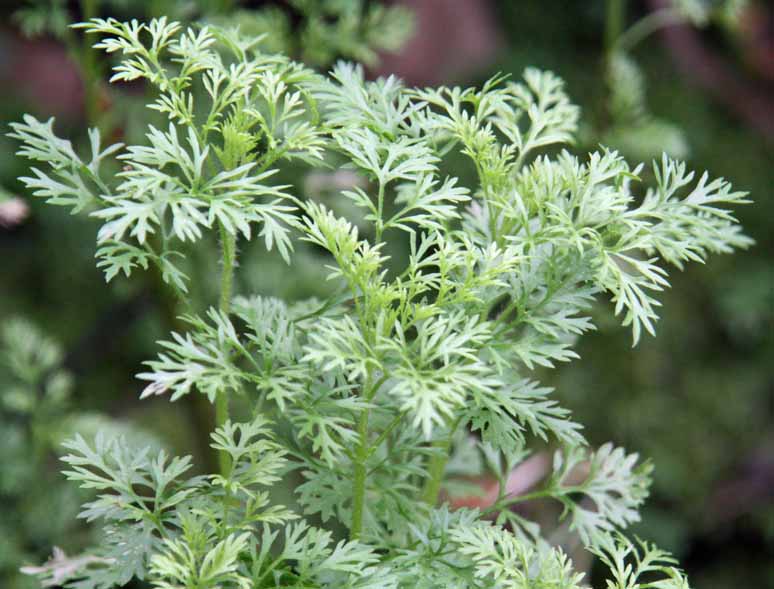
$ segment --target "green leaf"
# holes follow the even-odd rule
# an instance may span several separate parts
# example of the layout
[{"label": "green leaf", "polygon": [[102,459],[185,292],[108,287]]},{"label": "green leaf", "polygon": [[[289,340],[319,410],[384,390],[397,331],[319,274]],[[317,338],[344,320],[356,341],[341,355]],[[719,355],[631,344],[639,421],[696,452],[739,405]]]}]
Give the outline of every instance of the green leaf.
[{"label": "green leaf", "polygon": [[236,358],[244,349],[229,318],[212,309],[207,314],[213,325],[195,316],[184,316],[183,320],[193,326],[192,331],[183,335],[173,332],[171,341],[162,341],[158,343],[167,351],[159,354],[158,359],[145,362],[151,371],[139,373],[136,378],[149,382],[141,394],[141,398],[170,392],[172,401],[190,392],[193,387],[206,395],[213,402],[218,394],[238,393],[248,377],[236,363]]},{"label": "green leaf", "polygon": [[[552,478],[549,484],[550,493],[564,505],[564,515],[571,515],[571,527],[578,532],[585,545],[594,546],[604,537],[604,533],[623,528],[640,520],[638,509],[647,497],[651,479],[652,465],[648,462],[637,464],[638,454],[626,454],[624,450],[609,443],[602,446],[595,452],[589,454],[583,449],[578,447],[555,453]],[[579,469],[587,469],[588,473],[579,484],[567,482],[578,474]],[[574,496],[584,495],[593,502],[593,510],[587,507]]]}]

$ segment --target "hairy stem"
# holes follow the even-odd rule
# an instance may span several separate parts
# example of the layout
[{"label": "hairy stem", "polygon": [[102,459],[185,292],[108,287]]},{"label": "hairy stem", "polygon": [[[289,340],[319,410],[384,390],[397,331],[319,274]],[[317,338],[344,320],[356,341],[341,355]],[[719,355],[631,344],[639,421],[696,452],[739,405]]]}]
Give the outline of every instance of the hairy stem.
[{"label": "hairy stem", "polygon": [[369,410],[365,408],[361,414],[358,426],[358,430],[360,441],[359,445],[356,451],[353,484],[353,502],[352,521],[350,529],[350,539],[358,539],[362,531],[366,484],[366,461],[368,457],[368,432]]},{"label": "hairy stem", "polygon": [[384,224],[383,220],[384,198],[385,189],[384,184],[380,182],[378,191],[377,200],[377,209],[376,232],[376,244],[378,245],[381,240],[383,231]]},{"label": "hairy stem", "polygon": [[[221,223],[220,230],[222,253],[222,264],[219,309],[222,314],[229,314],[232,295],[233,277],[236,254],[236,237],[227,231]],[[229,399],[224,393],[216,395],[215,412],[215,427],[221,427],[229,418]],[[221,474],[225,476],[230,472],[231,466],[229,454],[221,450],[218,454],[218,461]]]},{"label": "hairy stem", "polygon": [[222,313],[227,314],[230,312],[230,307],[232,295],[233,277],[236,255],[236,238],[221,225],[220,230],[222,253],[222,262],[219,309]]}]

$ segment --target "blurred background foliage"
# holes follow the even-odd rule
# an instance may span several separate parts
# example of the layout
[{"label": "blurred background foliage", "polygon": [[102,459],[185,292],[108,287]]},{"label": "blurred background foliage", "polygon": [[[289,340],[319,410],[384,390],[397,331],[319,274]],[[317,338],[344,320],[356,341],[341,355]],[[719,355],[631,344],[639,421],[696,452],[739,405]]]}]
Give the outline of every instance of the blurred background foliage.
[{"label": "blurred background foliage", "polygon": [[[580,360],[547,375],[595,445],[611,440],[652,459],[656,467],[653,491],[637,532],[676,553],[698,589],[774,586],[774,328],[774,9],[762,1],[647,0],[570,2],[527,0],[406,0],[384,9],[379,2],[344,0],[294,0],[267,2],[168,0],[37,0],[3,3],[0,31],[0,121],[3,129],[27,112],[43,117],[55,115],[60,133],[84,141],[86,125],[96,125],[113,140],[137,140],[149,120],[143,87],[107,85],[108,65],[67,23],[93,15],[144,19],[165,14],[175,19],[233,23],[254,34],[268,33],[264,45],[323,69],[339,57],[366,62],[374,75],[394,72],[412,84],[479,83],[499,70],[518,78],[527,64],[554,71],[566,80],[570,95],[583,109],[583,132],[578,150],[606,144],[636,160],[650,160],[666,150],[750,192],[756,204],[738,212],[756,247],[673,275],[656,338],[647,338],[633,351],[627,333],[599,313],[598,330],[579,343]],[[43,560],[57,544],[75,552],[89,531],[74,519],[80,494],[62,480],[56,458],[59,441],[73,431],[90,432],[102,427],[185,453],[205,454],[198,442],[210,416],[196,403],[138,402],[139,388],[133,377],[142,361],[154,356],[155,340],[176,326],[176,311],[154,277],[106,282],[94,263],[96,224],[21,194],[16,178],[26,172],[13,143],[0,135],[0,435],[0,585],[14,589],[35,587],[35,581],[17,574],[19,565]],[[315,256],[302,248],[299,254],[306,272],[289,279],[279,258],[248,252],[239,272],[239,292],[259,292],[294,299],[320,294],[326,285]],[[630,45],[633,36],[620,38],[630,25],[678,7],[682,23]],[[287,174],[302,193],[335,202],[341,176]],[[205,254],[196,263],[202,284],[211,283],[218,262]]]}]

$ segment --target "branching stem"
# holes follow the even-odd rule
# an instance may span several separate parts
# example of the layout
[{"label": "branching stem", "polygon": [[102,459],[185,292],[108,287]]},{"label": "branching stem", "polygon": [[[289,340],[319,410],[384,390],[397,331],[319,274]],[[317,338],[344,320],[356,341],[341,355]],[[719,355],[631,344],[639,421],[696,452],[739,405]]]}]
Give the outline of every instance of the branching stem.
[{"label": "branching stem", "polygon": [[369,455],[373,454],[403,420],[406,414],[405,412],[398,413],[369,448]]},{"label": "branching stem", "polygon": [[552,497],[551,489],[542,489],[536,491],[519,495],[504,497],[494,503],[482,512],[482,518],[500,511],[512,505],[537,499]]}]

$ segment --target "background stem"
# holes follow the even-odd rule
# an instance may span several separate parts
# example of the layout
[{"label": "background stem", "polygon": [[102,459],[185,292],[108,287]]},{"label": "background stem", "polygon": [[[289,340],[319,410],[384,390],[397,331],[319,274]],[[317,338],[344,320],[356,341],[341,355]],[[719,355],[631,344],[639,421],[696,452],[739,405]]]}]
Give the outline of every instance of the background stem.
[{"label": "background stem", "polygon": [[[91,46],[91,41],[87,35],[83,35],[83,39],[77,51],[79,55],[79,63],[81,71],[84,94],[84,109],[88,127],[99,127],[100,117],[99,95],[101,83],[100,67],[95,50]],[[87,21],[97,17],[99,4],[98,0],[81,0],[81,11],[83,20]]]},{"label": "background stem", "polygon": [[631,26],[629,29],[619,35],[616,42],[617,48],[623,51],[629,51],[649,36],[661,29],[668,26],[682,23],[686,20],[685,16],[678,10],[670,7],[651,12]]},{"label": "background stem", "polygon": [[606,0],[605,47],[607,53],[611,54],[614,49],[619,38],[623,32],[625,17],[625,0]]}]

